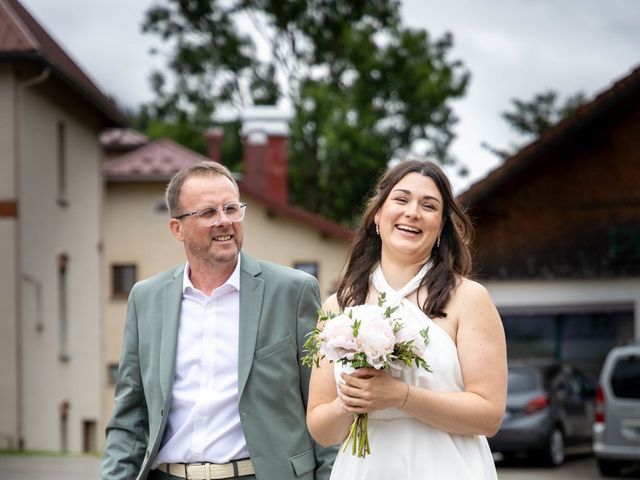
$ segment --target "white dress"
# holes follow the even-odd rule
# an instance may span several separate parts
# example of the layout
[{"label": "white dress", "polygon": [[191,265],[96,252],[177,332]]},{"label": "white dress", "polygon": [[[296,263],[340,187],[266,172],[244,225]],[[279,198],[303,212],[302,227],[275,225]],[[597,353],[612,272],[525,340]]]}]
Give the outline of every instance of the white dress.
[{"label": "white dress", "polygon": [[[395,408],[369,413],[368,418],[368,434],[371,453],[362,458],[351,454],[351,445],[343,452],[341,446],[331,474],[330,480],[355,480],[359,479],[376,480],[406,479],[417,480],[482,480],[497,479],[493,458],[485,436],[458,435],[445,432],[425,424]],[[456,346],[449,335],[414,304],[404,298],[417,289],[420,280],[428,268],[428,263],[407,285],[397,292],[391,289],[378,266],[370,279],[378,292],[386,292],[387,306],[399,305],[398,315],[404,320],[409,319],[421,322],[429,328],[429,343],[426,350],[426,359],[433,373],[414,367],[401,373],[401,378],[410,385],[437,391],[465,391]],[[337,382],[341,381],[340,374],[345,367],[336,362],[334,370]]]}]

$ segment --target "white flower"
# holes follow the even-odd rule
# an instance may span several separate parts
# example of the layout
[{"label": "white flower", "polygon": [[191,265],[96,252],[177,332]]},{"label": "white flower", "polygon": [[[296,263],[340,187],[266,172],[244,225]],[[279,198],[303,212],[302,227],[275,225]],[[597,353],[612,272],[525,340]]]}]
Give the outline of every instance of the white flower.
[{"label": "white flower", "polygon": [[403,320],[401,323],[402,327],[396,334],[396,342],[398,343],[402,342],[413,341],[412,347],[411,349],[415,356],[423,357],[426,349],[426,344],[421,332],[421,325],[414,321],[409,321],[407,322]]},{"label": "white flower", "polygon": [[393,351],[395,340],[393,329],[392,321],[384,316],[384,309],[375,305],[361,305],[348,309],[353,318],[361,321],[356,340],[358,351],[365,353],[367,362],[374,368],[380,369],[385,367],[387,363],[387,358]]},{"label": "white flower", "polygon": [[343,313],[326,321],[323,329],[319,336],[321,341],[320,352],[323,355],[330,361],[335,361],[345,357],[351,359],[357,348],[353,333],[353,320]]}]

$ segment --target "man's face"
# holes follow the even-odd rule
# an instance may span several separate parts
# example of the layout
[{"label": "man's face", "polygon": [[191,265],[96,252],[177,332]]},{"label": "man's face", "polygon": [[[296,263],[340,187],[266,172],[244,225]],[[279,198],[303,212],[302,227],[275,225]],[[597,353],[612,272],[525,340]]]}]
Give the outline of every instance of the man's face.
[{"label": "man's face", "polygon": [[[213,226],[203,226],[196,215],[189,216],[180,220],[172,219],[170,225],[172,232],[176,238],[184,243],[187,258],[192,265],[195,261],[212,265],[229,264],[235,264],[243,243],[243,226],[242,221],[232,222],[223,213],[219,222]],[[239,193],[235,185],[226,177],[222,175],[191,176],[182,185],[179,199],[182,213],[202,210],[211,207],[216,207],[220,213],[223,206],[230,203],[239,202]]]}]

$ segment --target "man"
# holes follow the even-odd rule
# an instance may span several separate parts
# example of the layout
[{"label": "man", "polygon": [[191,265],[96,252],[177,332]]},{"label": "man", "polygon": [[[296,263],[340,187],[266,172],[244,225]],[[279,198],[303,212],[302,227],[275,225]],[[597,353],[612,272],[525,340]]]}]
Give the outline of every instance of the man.
[{"label": "man", "polygon": [[130,295],[112,419],[107,426],[107,441],[101,472],[102,480],[158,480],[238,478],[244,480],[328,479],[335,452],[317,447],[308,434],[305,423],[309,370],[300,366],[301,349],[307,333],[314,328],[320,303],[318,285],[314,278],[302,272],[255,260],[241,252],[245,204],[240,202],[238,186],[225,166],[212,162],[205,162],[188,167],[174,176],[167,189],[167,204],[171,215],[170,231],[184,245],[187,264],[160,274],[135,285]]}]

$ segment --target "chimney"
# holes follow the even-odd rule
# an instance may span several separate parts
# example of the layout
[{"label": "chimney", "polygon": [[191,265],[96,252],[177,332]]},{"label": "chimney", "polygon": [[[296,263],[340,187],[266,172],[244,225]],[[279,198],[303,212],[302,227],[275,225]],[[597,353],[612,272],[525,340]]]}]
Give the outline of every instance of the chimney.
[{"label": "chimney", "polygon": [[243,182],[248,188],[257,192],[278,203],[288,203],[287,139],[289,134],[289,122],[291,115],[287,112],[274,106],[256,106],[247,109],[241,113],[242,126],[240,134],[243,140],[243,152],[244,173]]},{"label": "chimney", "polygon": [[205,131],[204,135],[207,146],[207,153],[209,158],[214,162],[221,163],[221,146],[224,133],[221,128],[213,128]]}]

